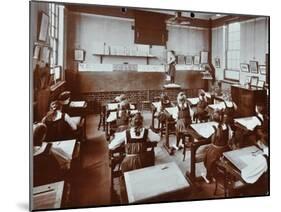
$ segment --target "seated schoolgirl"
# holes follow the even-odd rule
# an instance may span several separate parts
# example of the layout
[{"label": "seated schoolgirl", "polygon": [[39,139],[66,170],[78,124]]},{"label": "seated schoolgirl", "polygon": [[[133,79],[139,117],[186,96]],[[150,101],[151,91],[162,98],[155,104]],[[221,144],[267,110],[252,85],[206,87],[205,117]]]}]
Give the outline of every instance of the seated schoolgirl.
[{"label": "seated schoolgirl", "polygon": [[[178,149],[182,149],[183,147],[182,143],[180,146],[180,141],[181,139],[183,144],[185,141],[185,135],[187,127],[192,123],[190,111],[190,108],[187,102],[186,95],[182,92],[180,92],[177,97],[178,118],[177,120],[176,127],[176,147],[173,148]],[[173,151],[170,153],[173,154]]]},{"label": "seated schoolgirl", "polygon": [[108,149],[113,149],[117,148],[123,144],[125,145],[125,153],[126,155],[124,159],[121,164],[121,169],[123,173],[130,170],[142,168],[154,165],[154,152],[153,147],[156,146],[156,142],[160,141],[160,136],[152,131],[151,129],[148,129],[143,126],[143,117],[139,111],[137,114],[135,114],[132,120],[132,126],[128,129],[122,132],[118,133],[111,142]]},{"label": "seated schoolgirl", "polygon": [[47,127],[47,132],[45,140],[48,141],[62,140],[66,138],[67,137],[73,137],[73,136],[78,128],[77,123],[76,124],[67,113],[62,112],[62,107],[59,101],[53,101],[50,105],[50,109],[47,114],[42,120],[42,121]]}]

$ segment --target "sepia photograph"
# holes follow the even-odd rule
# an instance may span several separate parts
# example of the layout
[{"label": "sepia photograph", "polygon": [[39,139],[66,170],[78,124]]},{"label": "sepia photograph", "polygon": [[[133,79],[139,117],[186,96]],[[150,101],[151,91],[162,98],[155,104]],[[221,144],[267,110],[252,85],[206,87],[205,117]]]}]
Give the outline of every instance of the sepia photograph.
[{"label": "sepia photograph", "polygon": [[[212,12],[203,12],[108,5],[88,4],[61,2],[29,1],[29,18],[30,108],[30,210],[41,210],[165,203],[174,202],[254,197],[266,197],[270,195],[269,164],[270,157],[269,124],[269,59],[269,16]],[[253,53],[252,46],[258,46]]]}]

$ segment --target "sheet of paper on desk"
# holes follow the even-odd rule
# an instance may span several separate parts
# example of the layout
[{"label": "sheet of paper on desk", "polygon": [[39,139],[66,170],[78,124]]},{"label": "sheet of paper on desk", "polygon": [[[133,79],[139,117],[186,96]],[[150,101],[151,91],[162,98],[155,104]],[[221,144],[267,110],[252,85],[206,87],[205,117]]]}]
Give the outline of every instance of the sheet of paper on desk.
[{"label": "sheet of paper on desk", "polygon": [[43,191],[37,194],[34,194],[33,197],[33,208],[36,209],[42,209],[55,208],[56,200],[56,191],[52,189],[44,191]]},{"label": "sheet of paper on desk", "polygon": [[172,116],[176,121],[178,118],[178,108],[176,107],[169,107],[164,109],[170,114],[171,116],[172,114]]},{"label": "sheet of paper on desk", "polygon": [[84,101],[71,101],[70,106],[71,107],[84,107],[84,106],[86,102]]},{"label": "sheet of paper on desk", "polygon": [[152,103],[156,109],[157,112],[160,112],[161,108],[161,102],[154,102]]},{"label": "sheet of paper on desk", "polygon": [[33,208],[31,209],[40,209],[57,208],[61,207],[61,202],[63,193],[64,185],[64,181],[60,181],[55,183],[47,184],[39,186],[33,188]]},{"label": "sheet of paper on desk", "polygon": [[211,104],[207,106],[214,110],[217,111],[215,110],[220,110],[225,109],[225,104],[222,102],[215,104]]},{"label": "sheet of paper on desk", "polygon": [[52,144],[52,148],[51,150],[56,154],[57,154],[62,157],[67,161],[72,159],[72,157],[76,141],[76,140],[72,139],[74,140],[69,140],[53,142]]},{"label": "sheet of paper on desk", "polygon": [[81,117],[77,116],[78,117],[70,117],[77,126],[79,125],[81,121]]},{"label": "sheet of paper on desk", "polygon": [[125,140],[125,131],[120,132],[116,133],[115,132],[113,140],[110,142],[109,146],[108,146],[110,150],[113,150],[119,147]]},{"label": "sheet of paper on desk", "polygon": [[241,159],[246,165],[246,167],[241,170],[241,176],[245,182],[250,183],[255,183],[263,173],[267,171],[267,163],[266,159],[260,154],[255,156],[251,154],[249,155],[244,155],[240,157],[240,161]]},{"label": "sheet of paper on desk", "polygon": [[199,101],[199,97],[194,97],[196,98],[187,98],[187,101],[190,102],[191,105],[197,105]]},{"label": "sheet of paper on desk", "polygon": [[208,122],[204,123],[192,124],[190,126],[201,136],[204,138],[208,138],[214,133],[214,129],[213,126],[218,126],[218,123],[216,122]]},{"label": "sheet of paper on desk", "polygon": [[255,116],[251,116],[253,117],[240,118],[234,119],[234,121],[247,128],[248,130],[253,131],[256,126],[260,126],[261,124],[260,120]]},{"label": "sheet of paper on desk", "polygon": [[110,113],[106,121],[107,122],[109,123],[116,120],[117,118],[117,112],[110,112]]},{"label": "sheet of paper on desk", "polygon": [[116,110],[118,108],[118,104],[120,103],[110,103],[107,105],[107,109],[110,110]]}]

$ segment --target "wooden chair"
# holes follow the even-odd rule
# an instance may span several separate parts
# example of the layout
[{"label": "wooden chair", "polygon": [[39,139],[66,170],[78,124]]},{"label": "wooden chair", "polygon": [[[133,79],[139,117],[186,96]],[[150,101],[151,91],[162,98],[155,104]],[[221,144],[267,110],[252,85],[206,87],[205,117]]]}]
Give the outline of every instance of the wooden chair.
[{"label": "wooden chair", "polygon": [[218,194],[217,193],[218,186],[222,186],[222,187],[224,190],[224,195],[225,197],[234,196],[235,194],[236,193],[247,187],[249,185],[237,177],[239,174],[231,168],[229,168],[229,166],[226,161],[218,160],[216,164],[216,170],[214,176],[215,182],[215,186],[214,195]]},{"label": "wooden chair", "polygon": [[109,153],[109,164],[111,171],[111,188],[113,191],[114,185],[114,178],[116,178],[122,176],[121,168],[121,164],[123,160],[125,157],[125,146],[123,145],[114,150],[110,150]]}]

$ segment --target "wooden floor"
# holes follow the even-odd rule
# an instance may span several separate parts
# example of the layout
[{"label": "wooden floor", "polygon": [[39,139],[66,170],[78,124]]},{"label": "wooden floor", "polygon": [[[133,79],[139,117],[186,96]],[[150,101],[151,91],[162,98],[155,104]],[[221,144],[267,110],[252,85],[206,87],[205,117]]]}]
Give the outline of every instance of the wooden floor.
[{"label": "wooden floor", "polygon": [[[103,139],[104,133],[102,130],[97,130],[98,123],[99,119],[99,115],[87,115],[87,125],[86,127],[87,141],[81,145],[81,152],[82,168],[75,173],[73,181],[74,185],[72,189],[72,199],[71,204],[73,207],[98,206],[114,204],[120,204],[120,179],[115,178],[114,183],[114,192],[111,193],[110,180],[111,179],[109,166],[107,142]],[[187,150],[185,162],[183,159],[183,150],[178,151],[172,156],[170,156],[163,146],[164,136],[155,149],[156,164],[160,164],[168,162],[175,161],[184,175],[185,175],[186,171],[190,169],[190,151]],[[206,199],[219,197],[223,197],[223,191],[219,189],[217,194],[215,197],[213,194],[215,187],[214,183],[208,184],[203,180],[197,184],[197,189],[192,191],[186,198],[186,200],[199,199]],[[150,111],[143,111],[144,121],[144,125],[149,128],[151,124],[151,115]],[[199,176],[206,171],[202,162],[196,164],[196,175]],[[197,157],[197,161],[202,161],[203,158],[206,147],[203,147],[198,150]],[[171,144],[175,143],[175,136],[170,136],[170,140]]]}]

